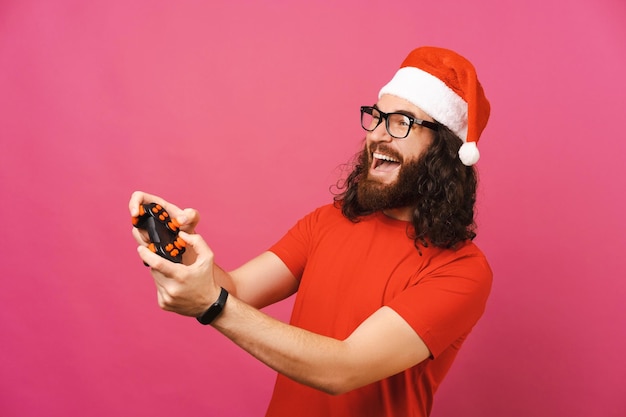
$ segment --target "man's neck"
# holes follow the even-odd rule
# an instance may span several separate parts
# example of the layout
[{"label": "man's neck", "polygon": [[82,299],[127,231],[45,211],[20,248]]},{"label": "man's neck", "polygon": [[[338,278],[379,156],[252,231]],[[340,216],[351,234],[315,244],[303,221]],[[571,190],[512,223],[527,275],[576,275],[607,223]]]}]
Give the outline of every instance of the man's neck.
[{"label": "man's neck", "polygon": [[413,210],[409,207],[390,209],[383,210],[383,213],[387,216],[394,219],[404,221],[412,221],[412,212]]}]

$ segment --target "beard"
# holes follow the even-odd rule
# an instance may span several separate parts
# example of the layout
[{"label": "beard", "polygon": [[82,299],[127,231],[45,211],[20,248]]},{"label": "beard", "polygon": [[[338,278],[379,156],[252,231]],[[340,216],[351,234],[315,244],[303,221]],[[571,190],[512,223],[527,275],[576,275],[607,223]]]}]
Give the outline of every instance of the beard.
[{"label": "beard", "polygon": [[371,161],[369,157],[370,153],[367,149],[364,149],[359,158],[359,166],[362,171],[360,180],[357,185],[357,202],[361,209],[368,212],[372,212],[414,206],[417,204],[420,194],[417,186],[419,179],[423,174],[423,158],[403,162],[400,168],[397,179],[392,184],[386,184],[370,179],[368,173]]}]

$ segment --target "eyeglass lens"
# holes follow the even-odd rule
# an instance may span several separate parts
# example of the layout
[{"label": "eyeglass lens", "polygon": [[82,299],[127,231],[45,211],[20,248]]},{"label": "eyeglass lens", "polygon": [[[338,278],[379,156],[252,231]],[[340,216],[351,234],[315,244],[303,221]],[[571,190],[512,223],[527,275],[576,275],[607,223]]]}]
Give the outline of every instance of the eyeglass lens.
[{"label": "eyeglass lens", "polygon": [[[399,113],[391,113],[386,115],[385,126],[388,132],[392,137],[403,138],[407,136],[412,123],[409,117]],[[368,131],[373,131],[381,122],[381,117],[383,117],[378,109],[371,107],[363,107],[361,114],[361,123],[363,128]]]}]

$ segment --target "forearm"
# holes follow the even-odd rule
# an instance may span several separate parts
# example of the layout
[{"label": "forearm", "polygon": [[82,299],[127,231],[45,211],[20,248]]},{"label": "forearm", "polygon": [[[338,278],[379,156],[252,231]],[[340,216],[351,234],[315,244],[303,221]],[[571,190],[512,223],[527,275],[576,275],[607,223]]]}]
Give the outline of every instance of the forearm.
[{"label": "forearm", "polygon": [[238,292],[236,284],[233,279],[229,272],[226,271],[215,263],[213,266],[213,274],[214,280],[217,285],[226,289],[231,295],[238,296]]},{"label": "forearm", "polygon": [[284,323],[274,319],[230,295],[222,314],[211,324],[220,332],[249,353],[276,371],[301,383],[331,394],[338,394],[354,387],[349,380],[351,374],[348,370],[352,361],[346,343],[335,339],[319,335]]},{"label": "forearm", "polygon": [[297,290],[299,282],[280,259],[274,254],[270,252],[265,252],[258,256],[233,271],[227,272],[215,265],[214,270],[214,279],[218,286],[222,286],[239,299],[256,308],[262,308],[289,297]]},{"label": "forearm", "polygon": [[257,284],[262,284],[263,280],[262,278],[243,280],[237,273],[238,270],[228,272],[216,264],[213,264],[213,272],[214,282],[219,286],[224,288],[233,296],[257,308],[261,308],[285,297],[269,300],[264,296],[263,287]]}]

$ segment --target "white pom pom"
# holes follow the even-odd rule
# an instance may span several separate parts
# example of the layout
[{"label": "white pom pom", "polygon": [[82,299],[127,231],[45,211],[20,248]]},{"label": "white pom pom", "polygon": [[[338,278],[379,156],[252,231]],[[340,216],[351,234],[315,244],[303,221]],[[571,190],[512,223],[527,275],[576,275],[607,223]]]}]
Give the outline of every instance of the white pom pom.
[{"label": "white pom pom", "polygon": [[479,160],[480,156],[477,146],[475,142],[466,142],[460,147],[459,152],[459,157],[462,163],[467,166],[471,166],[475,164]]}]

